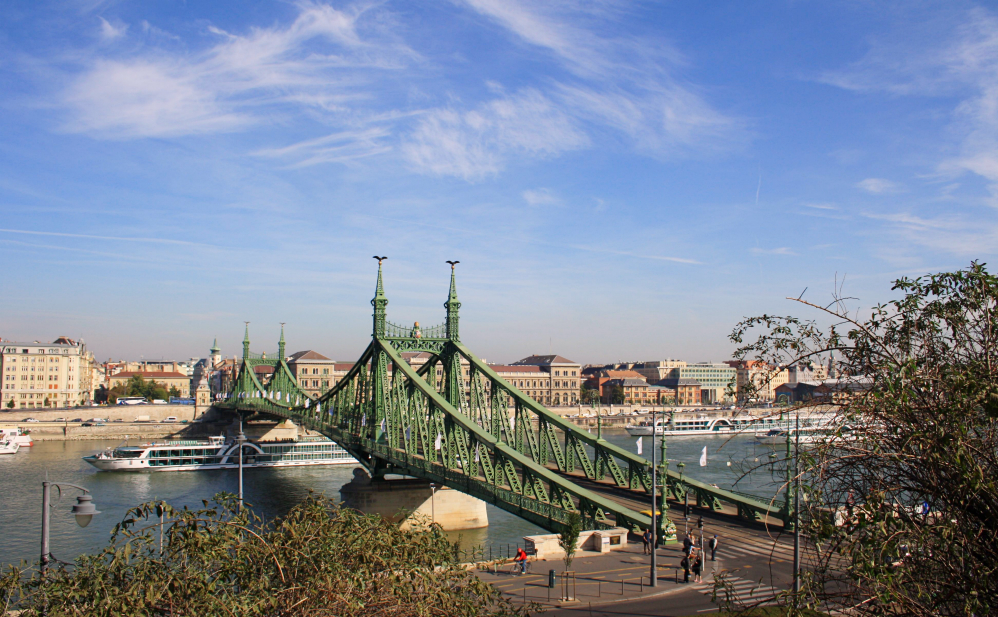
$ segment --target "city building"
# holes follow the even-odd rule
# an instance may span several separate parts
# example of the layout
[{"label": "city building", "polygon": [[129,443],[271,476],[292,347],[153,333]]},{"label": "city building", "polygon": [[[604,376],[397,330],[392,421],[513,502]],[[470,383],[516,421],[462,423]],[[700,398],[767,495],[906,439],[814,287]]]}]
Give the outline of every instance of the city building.
[{"label": "city building", "polygon": [[21,409],[76,406],[90,402],[93,396],[94,362],[92,353],[87,350],[84,341],[77,342],[67,337],[60,337],[50,344],[43,344],[37,341],[30,343],[0,341],[0,403],[3,409]]},{"label": "city building", "polygon": [[663,403],[668,404],[673,404],[679,406],[693,406],[701,404],[701,386],[699,382],[693,379],[685,378],[667,378],[659,381],[656,386],[666,391],[660,397]]},{"label": "city building", "polygon": [[674,369],[682,368],[687,366],[687,362],[674,359],[667,359],[665,360],[634,363],[631,370],[638,373],[650,383],[656,383],[663,379],[669,378]]},{"label": "city building", "polygon": [[310,396],[314,398],[319,396],[334,386],[353,367],[353,363],[339,363],[313,350],[306,350],[293,353],[287,361],[289,367],[298,380],[300,387]]},{"label": "city building", "polygon": [[191,396],[191,381],[189,376],[185,372],[163,371],[122,371],[109,376],[109,382],[110,388],[113,389],[118,386],[123,386],[132,378],[138,376],[142,377],[146,381],[152,381],[157,383],[167,389],[176,388],[180,396],[186,398]]},{"label": "city building", "polygon": [[[775,389],[784,384],[789,382],[789,369],[778,369],[765,362],[756,360],[733,360],[725,363],[736,370],[736,382],[739,402],[767,402],[772,401],[776,398]],[[751,389],[748,384],[752,384]]]},{"label": "city building", "polygon": [[829,378],[828,367],[818,362],[800,362],[789,367],[787,383],[808,382],[818,383]]},{"label": "city building", "polygon": [[688,363],[684,366],[680,366],[670,369],[668,379],[689,379],[697,381],[700,385],[700,404],[714,404],[734,400],[727,390],[737,390],[737,370],[725,363],[706,363]]},{"label": "city building", "polygon": [[817,382],[790,382],[782,384],[774,389],[775,401],[778,404],[792,404],[804,402],[812,400],[819,385]]},{"label": "city building", "polygon": [[[538,371],[536,378],[529,378],[531,385],[535,382],[539,384],[534,391],[538,392],[537,396],[529,395],[541,404],[548,405],[577,405],[579,400],[581,372],[582,368],[580,364],[558,355],[532,355],[518,361],[507,367],[502,367],[509,376],[510,382],[514,379],[520,381],[519,377],[514,377],[526,367],[537,367]],[[506,374],[494,368],[506,380]]]}]

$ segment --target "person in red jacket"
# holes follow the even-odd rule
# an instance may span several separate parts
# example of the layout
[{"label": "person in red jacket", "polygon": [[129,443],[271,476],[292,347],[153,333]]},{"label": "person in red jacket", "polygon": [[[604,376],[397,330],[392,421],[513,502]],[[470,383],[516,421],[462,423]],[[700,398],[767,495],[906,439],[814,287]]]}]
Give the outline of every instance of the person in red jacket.
[{"label": "person in red jacket", "polygon": [[525,573],[526,569],[527,555],[523,548],[518,548],[516,555],[514,559],[519,566],[519,574]]}]

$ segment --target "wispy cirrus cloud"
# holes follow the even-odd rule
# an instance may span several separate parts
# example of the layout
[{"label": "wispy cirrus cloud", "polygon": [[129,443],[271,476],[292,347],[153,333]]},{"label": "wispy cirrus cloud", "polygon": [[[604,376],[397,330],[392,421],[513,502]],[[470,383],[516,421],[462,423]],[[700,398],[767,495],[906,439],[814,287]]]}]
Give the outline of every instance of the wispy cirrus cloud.
[{"label": "wispy cirrus cloud", "polygon": [[969,171],[989,181],[993,205],[998,205],[998,13],[980,6],[965,10],[955,7],[951,10],[934,13],[932,19],[900,23],[896,31],[887,36],[874,39],[868,54],[848,67],[823,73],[820,80],[838,87],[859,92],[885,92],[895,96],[956,97],[961,101],[951,111],[951,129],[959,138],[958,155],[944,155],[937,166],[937,172],[954,175]]},{"label": "wispy cirrus cloud", "polygon": [[417,169],[443,175],[451,175],[473,180],[497,173],[504,168],[508,158],[515,155],[547,157],[589,145],[589,139],[568,115],[559,109],[545,96],[532,88],[486,102],[471,110],[461,111],[451,108],[432,110],[421,119],[413,132],[404,139],[401,150],[411,165]]},{"label": "wispy cirrus cloud", "polygon": [[893,181],[881,178],[868,178],[857,183],[857,187],[869,193],[878,195],[898,193],[904,190],[903,186]]},{"label": "wispy cirrus cloud", "polygon": [[[115,138],[168,137],[239,130],[280,115],[279,104],[326,113],[345,112],[347,102],[370,96],[369,90],[360,85],[370,83],[374,76],[362,74],[399,69],[414,57],[412,51],[380,30],[364,37],[357,23],[364,14],[363,10],[342,11],[323,4],[303,3],[295,20],[287,25],[251,29],[247,34],[233,34],[209,25],[206,33],[217,40],[201,52],[188,53],[147,46],[121,57],[98,56],[89,60],[83,71],[62,92],[62,104],[70,114],[63,127],[66,131]],[[124,31],[102,20],[102,31],[123,37]]]},{"label": "wispy cirrus cloud", "polygon": [[751,253],[759,255],[786,255],[795,256],[798,254],[788,247],[764,248],[754,247],[749,249]]},{"label": "wispy cirrus cloud", "polygon": [[527,203],[532,206],[549,205],[558,205],[562,203],[560,198],[552,191],[546,188],[540,188],[536,189],[530,189],[523,191],[522,196]]}]

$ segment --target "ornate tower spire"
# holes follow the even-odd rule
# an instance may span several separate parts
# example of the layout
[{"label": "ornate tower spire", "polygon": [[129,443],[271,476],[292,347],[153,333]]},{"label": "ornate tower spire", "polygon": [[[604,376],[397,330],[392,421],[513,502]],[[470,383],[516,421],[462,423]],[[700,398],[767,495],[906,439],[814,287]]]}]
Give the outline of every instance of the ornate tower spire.
[{"label": "ornate tower spire", "polygon": [[209,351],[210,351],[211,355],[217,355],[220,351],[217,344],[217,337],[213,340],[213,344]]},{"label": "ornate tower spire", "polygon": [[446,263],[450,264],[452,269],[449,296],[447,301],[444,306],[447,312],[446,321],[446,330],[447,338],[455,341],[459,341],[459,308],[462,306],[458,299],[456,290],[455,267],[460,261],[447,261]]},{"label": "ornate tower spire", "polygon": [[281,322],[281,333],[278,346],[278,358],[277,358],[279,362],[284,360],[286,356],[285,351],[286,346],[284,334],[284,328],[285,322]]},{"label": "ornate tower spire", "polygon": [[382,256],[374,256],[378,261],[378,273],[376,291],[375,296],[371,302],[374,308],[373,323],[373,331],[375,337],[379,337],[384,336],[386,328],[386,309],[388,302],[387,298],[384,293],[382,277],[382,262],[388,257]]},{"label": "ornate tower spire", "polygon": [[250,342],[248,330],[248,324],[251,322],[245,322],[245,334],[243,344],[243,359],[245,360],[249,359],[250,349]]}]

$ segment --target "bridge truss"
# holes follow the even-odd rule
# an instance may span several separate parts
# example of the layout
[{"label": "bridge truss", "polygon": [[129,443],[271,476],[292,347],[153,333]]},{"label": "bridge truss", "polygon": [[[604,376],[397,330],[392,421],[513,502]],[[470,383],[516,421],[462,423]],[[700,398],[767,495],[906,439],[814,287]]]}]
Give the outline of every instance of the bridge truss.
[{"label": "bridge truss", "polygon": [[[242,364],[232,387],[215,406],[244,413],[261,412],[291,419],[300,425],[328,436],[355,457],[375,478],[394,473],[440,483],[493,504],[551,531],[561,531],[571,511],[580,514],[585,529],[620,527],[636,530],[650,528],[650,516],[630,507],[642,502],[650,504],[651,462],[614,445],[555,414],[500,377],[459,340],[459,303],[453,266],[444,324],[430,328],[406,327],[388,323],[380,260],[374,306],[372,341],[349,372],[332,389],[313,400],[300,387],[286,360],[283,329],[276,357],[251,354],[247,327]],[[657,470],[673,500],[694,492],[698,505],[720,510],[722,500],[735,505],[741,516],[755,521],[763,516],[787,517],[786,508],[699,482],[663,465]],[[429,360],[416,369],[402,357],[404,352],[428,352]],[[667,515],[659,517],[661,538],[675,537],[675,527]],[[264,385],[254,368],[262,364],[274,367],[272,376]],[[664,494],[659,509],[667,514]]]}]

